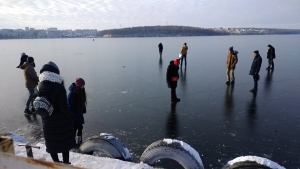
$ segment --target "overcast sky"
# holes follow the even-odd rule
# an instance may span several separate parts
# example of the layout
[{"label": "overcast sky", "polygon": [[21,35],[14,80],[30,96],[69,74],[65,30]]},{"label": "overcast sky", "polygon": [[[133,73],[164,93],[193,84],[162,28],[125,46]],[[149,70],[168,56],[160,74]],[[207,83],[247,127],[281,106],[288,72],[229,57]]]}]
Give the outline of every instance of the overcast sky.
[{"label": "overcast sky", "polygon": [[283,28],[300,29],[300,0],[0,0],[0,29],[9,28],[14,29],[28,27],[39,29],[43,29],[51,27],[55,27],[59,29],[97,29],[99,30],[139,26],[170,25],[190,26],[207,28],[228,27],[247,27],[270,28]]}]

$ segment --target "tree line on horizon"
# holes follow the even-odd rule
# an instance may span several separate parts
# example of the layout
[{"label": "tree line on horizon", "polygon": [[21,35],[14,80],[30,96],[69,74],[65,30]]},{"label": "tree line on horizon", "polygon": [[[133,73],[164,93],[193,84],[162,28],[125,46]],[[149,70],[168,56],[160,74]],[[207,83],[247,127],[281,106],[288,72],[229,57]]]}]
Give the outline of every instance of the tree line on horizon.
[{"label": "tree line on horizon", "polygon": [[214,29],[200,28],[196,27],[180,26],[142,26],[140,27],[135,27],[118,29],[114,29],[98,31],[98,36],[102,37],[106,35],[111,35],[111,37],[154,37],[159,36],[157,37],[170,36],[208,36],[228,35],[230,34],[226,32],[216,31]]},{"label": "tree line on horizon", "polygon": [[117,29],[113,29],[98,31],[98,36],[101,37],[105,36],[110,37],[166,37],[187,36],[209,36],[232,35],[256,35],[279,34],[300,34],[300,29],[283,29],[261,28],[202,28],[198,27],[180,26],[142,26],[138,27],[134,27]]}]

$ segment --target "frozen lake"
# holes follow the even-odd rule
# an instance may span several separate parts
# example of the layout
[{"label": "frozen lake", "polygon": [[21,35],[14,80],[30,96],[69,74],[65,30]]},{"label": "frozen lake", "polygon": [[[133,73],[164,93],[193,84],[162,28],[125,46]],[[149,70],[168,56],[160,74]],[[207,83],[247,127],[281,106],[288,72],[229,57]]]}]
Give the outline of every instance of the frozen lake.
[{"label": "frozen lake", "polygon": [[[42,140],[41,122],[40,117],[25,117],[23,112],[27,95],[22,70],[15,68],[19,63],[20,53],[24,52],[35,59],[37,74],[45,63],[51,60],[57,64],[65,80],[66,88],[78,77],[84,78],[86,82],[86,89],[88,97],[87,114],[85,114],[84,139],[103,132],[110,133],[122,140],[133,154],[135,162],[151,142],[166,138],[172,138],[185,141],[198,151],[206,168],[219,168],[236,157],[244,155],[254,155],[268,158],[287,168],[300,168],[300,162],[300,96],[300,35],[269,35],[267,36],[226,36],[204,37],[150,38],[135,38],[87,39],[50,39],[0,40],[0,115],[0,132],[11,131],[22,135],[30,142],[35,143]],[[166,80],[166,70],[170,61],[178,57],[179,50],[184,42],[188,44],[187,68],[179,71],[180,78],[178,83],[177,94],[181,101],[175,105],[170,103],[170,91],[167,87]],[[235,70],[236,82],[234,87],[226,87],[226,67],[227,51],[230,46],[234,46],[234,50],[239,51],[239,61]],[[248,92],[253,86],[253,80],[249,73],[253,58],[253,50],[259,50],[263,59],[257,95]],[[275,68],[274,72],[266,72],[267,62],[267,44],[272,44],[276,50]],[[157,45],[161,42],[164,46],[163,56],[160,60]]]}]

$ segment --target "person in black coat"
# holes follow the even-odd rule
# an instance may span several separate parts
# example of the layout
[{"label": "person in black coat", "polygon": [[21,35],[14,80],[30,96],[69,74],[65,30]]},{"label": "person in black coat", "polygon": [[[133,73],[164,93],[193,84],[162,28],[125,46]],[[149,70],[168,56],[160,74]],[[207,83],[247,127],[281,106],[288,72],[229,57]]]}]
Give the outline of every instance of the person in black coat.
[{"label": "person in black coat", "polygon": [[181,101],[179,100],[181,99],[177,98],[176,92],[177,84],[179,77],[178,71],[179,69],[180,59],[176,59],[175,61],[170,61],[170,65],[168,67],[166,75],[166,79],[168,87],[171,88],[171,101],[172,103],[177,102]]},{"label": "person in black coat", "polygon": [[158,45],[160,57],[162,56],[163,48],[163,47],[162,43],[158,43],[160,44]]},{"label": "person in black coat", "polygon": [[251,67],[250,72],[249,74],[253,76],[254,82],[254,88],[249,91],[254,93],[257,92],[258,84],[259,78],[260,80],[259,73],[261,67],[262,61],[261,55],[260,57],[259,51],[254,51],[253,53],[254,57]]},{"label": "person in black coat", "polygon": [[267,66],[266,70],[270,70],[270,69],[274,70],[274,61],[273,61],[275,58],[276,57],[275,52],[275,48],[271,45],[270,44],[266,47],[268,47],[267,57],[268,61],[268,68]]},{"label": "person in black coat", "polygon": [[84,116],[82,115],[86,113],[86,105],[87,103],[86,98],[86,94],[84,86],[85,86],[85,81],[81,78],[77,78],[75,82],[76,83],[72,83],[69,88],[68,99],[68,106],[71,112],[73,125],[74,131],[74,135],[75,137],[77,132],[76,143],[78,145],[80,145],[82,142],[82,133],[84,121]]},{"label": "person in black coat", "polygon": [[74,133],[72,123],[71,114],[68,107],[67,102],[67,97],[63,82],[63,78],[59,75],[60,73],[59,69],[56,64],[50,61],[50,62],[44,65],[40,71],[39,81],[40,81],[34,92],[34,98],[38,96],[43,96],[47,98],[54,108],[53,112],[50,116],[42,117],[43,128],[44,136],[45,140],[46,150],[51,156],[54,162],[59,162],[58,155],[57,153],[62,153],[63,159],[63,163],[70,164],[69,159],[69,152],[75,145]]}]

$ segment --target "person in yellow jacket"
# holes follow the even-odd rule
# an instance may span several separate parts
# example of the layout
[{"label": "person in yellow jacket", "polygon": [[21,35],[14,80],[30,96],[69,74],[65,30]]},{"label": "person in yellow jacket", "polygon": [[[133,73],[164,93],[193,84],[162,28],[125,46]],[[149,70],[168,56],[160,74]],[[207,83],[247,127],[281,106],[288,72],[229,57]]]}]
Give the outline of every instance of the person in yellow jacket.
[{"label": "person in yellow jacket", "polygon": [[182,68],[183,58],[185,62],[185,69],[187,64],[186,59],[188,47],[186,43],[183,43],[185,44],[181,47],[180,54],[182,55],[181,60],[181,66]]},{"label": "person in yellow jacket", "polygon": [[[238,61],[238,55],[237,57],[238,52],[233,50],[233,46],[229,48],[227,60],[226,65],[226,69],[227,67],[226,71],[227,79],[226,84],[229,85],[230,85],[230,79],[231,81],[231,85],[234,85],[235,81],[234,72],[235,67]],[[230,76],[231,74],[231,78]]]}]

